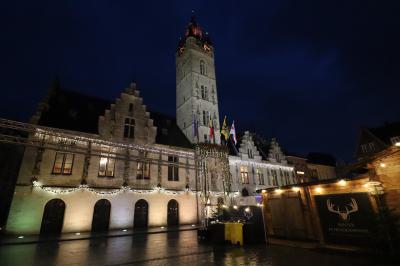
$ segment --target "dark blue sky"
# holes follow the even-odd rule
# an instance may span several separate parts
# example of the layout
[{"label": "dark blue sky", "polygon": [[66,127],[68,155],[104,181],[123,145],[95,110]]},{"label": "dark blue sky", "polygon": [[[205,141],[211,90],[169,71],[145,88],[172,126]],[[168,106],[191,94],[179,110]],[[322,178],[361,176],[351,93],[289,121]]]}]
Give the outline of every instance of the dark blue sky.
[{"label": "dark blue sky", "polygon": [[285,149],[295,152],[324,151],[347,160],[352,158],[359,125],[378,125],[387,121],[400,120],[400,5],[392,1],[287,1],[139,1],[100,0],[70,1],[16,1],[3,2],[0,11],[0,64],[2,100],[0,116],[25,121],[33,114],[37,104],[44,96],[52,80],[58,75],[63,87],[114,100],[133,78],[138,84],[147,106],[151,109],[175,115],[175,51],[178,39],[183,33],[193,9],[199,23],[210,35],[215,45],[217,80],[220,114],[234,120],[238,131],[249,129],[268,137],[275,136]]}]

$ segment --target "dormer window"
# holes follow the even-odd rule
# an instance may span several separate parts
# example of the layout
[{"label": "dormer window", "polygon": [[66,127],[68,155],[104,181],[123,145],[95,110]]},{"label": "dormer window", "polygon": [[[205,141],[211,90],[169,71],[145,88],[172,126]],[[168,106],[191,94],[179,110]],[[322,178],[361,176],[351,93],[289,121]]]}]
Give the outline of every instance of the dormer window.
[{"label": "dormer window", "polygon": [[394,136],[396,137],[391,137],[390,139],[392,144],[398,146],[396,145],[400,145],[396,143],[400,143],[400,136]]},{"label": "dormer window", "polygon": [[202,59],[200,62],[200,74],[202,75],[206,75],[205,64],[205,63]]},{"label": "dormer window", "polygon": [[128,138],[132,139],[134,138],[135,124],[135,120],[131,118],[125,118],[124,131],[124,138]]}]

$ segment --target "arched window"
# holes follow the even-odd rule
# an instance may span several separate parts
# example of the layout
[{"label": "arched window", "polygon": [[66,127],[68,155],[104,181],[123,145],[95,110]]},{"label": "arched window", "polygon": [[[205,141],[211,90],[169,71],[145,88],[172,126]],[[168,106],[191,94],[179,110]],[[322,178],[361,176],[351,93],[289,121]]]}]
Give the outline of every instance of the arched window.
[{"label": "arched window", "polygon": [[206,74],[205,63],[205,62],[201,60],[200,63],[200,73],[201,75],[205,75]]},{"label": "arched window", "polygon": [[245,197],[249,196],[248,190],[245,188],[243,188],[242,191],[242,196]]}]

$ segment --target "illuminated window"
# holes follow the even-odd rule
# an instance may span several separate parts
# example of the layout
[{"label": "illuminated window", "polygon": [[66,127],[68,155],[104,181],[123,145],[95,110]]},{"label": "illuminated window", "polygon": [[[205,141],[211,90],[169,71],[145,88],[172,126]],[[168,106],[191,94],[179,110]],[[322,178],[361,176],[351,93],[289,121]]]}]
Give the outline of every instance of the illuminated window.
[{"label": "illuminated window", "polygon": [[129,138],[133,139],[134,138],[135,124],[135,120],[130,118],[125,118],[124,131],[124,136],[125,138]]},{"label": "illuminated window", "polygon": [[105,157],[101,157],[100,160],[98,176],[101,177],[114,177],[115,161],[115,159],[113,158]]},{"label": "illuminated window", "polygon": [[168,156],[168,181],[179,181],[179,166],[177,165],[179,161],[178,157],[174,156]]},{"label": "illuminated window", "polygon": [[142,162],[138,162],[137,165],[137,171],[136,175],[137,179],[150,179],[150,164],[148,163]]},{"label": "illuminated window", "polygon": [[57,174],[68,175],[72,174],[72,170],[74,158],[74,154],[66,153],[61,153],[57,152],[56,154],[52,172],[52,174]]},{"label": "illuminated window", "polygon": [[241,166],[240,169],[241,178],[242,184],[249,184],[249,180],[247,167],[245,166]]},{"label": "illuminated window", "polygon": [[206,74],[205,63],[205,62],[201,60],[200,63],[200,73],[201,75],[205,75]]},{"label": "illuminated window", "polygon": [[262,169],[258,168],[256,170],[256,174],[258,179],[259,185],[263,185],[265,184],[264,181],[264,175]]}]

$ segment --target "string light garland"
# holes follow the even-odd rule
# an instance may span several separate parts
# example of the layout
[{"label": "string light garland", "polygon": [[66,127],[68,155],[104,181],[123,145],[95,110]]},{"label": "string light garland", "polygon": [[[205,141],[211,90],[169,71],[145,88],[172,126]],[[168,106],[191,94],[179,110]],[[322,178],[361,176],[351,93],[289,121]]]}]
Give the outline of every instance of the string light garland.
[{"label": "string light garland", "polygon": [[[156,187],[152,189],[146,190],[135,189],[128,186],[123,186],[118,189],[113,189],[109,191],[105,191],[101,189],[92,188],[87,185],[80,185],[74,188],[64,188],[44,186],[37,181],[33,181],[33,187],[38,188],[44,191],[55,194],[68,194],[77,191],[87,191],[99,195],[115,195],[121,193],[127,192],[144,195],[160,193],[170,195],[174,195],[195,194],[199,194],[202,192],[198,191],[198,192],[190,190],[178,191],[174,191],[163,188]],[[224,192],[210,192],[213,196],[217,196],[224,195]],[[240,194],[237,192],[232,193],[234,197]]]}]

